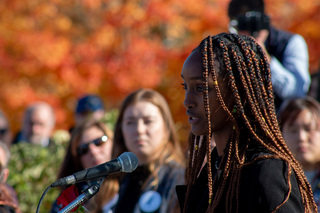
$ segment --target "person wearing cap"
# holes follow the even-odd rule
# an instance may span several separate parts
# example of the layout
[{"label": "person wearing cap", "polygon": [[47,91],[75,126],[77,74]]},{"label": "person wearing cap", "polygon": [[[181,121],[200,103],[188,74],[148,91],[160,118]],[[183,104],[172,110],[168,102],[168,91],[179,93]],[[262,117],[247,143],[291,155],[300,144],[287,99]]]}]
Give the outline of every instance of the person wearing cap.
[{"label": "person wearing cap", "polygon": [[91,116],[95,119],[97,120],[101,119],[104,115],[105,113],[105,109],[104,104],[102,100],[99,96],[91,94],[90,94],[80,98],[77,103],[75,113],[75,121],[76,125],[80,124],[81,122],[89,116]]}]

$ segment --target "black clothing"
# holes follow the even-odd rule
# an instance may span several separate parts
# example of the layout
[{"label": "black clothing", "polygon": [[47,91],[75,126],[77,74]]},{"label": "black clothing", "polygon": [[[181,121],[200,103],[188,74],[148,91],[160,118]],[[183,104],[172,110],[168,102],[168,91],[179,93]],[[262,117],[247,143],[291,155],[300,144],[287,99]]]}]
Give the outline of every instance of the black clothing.
[{"label": "black clothing", "polygon": [[125,191],[125,193],[120,193],[120,198],[115,211],[116,213],[127,212],[133,212],[137,203],[138,203],[139,197],[138,195],[142,193],[142,187],[144,183],[150,174],[150,172],[146,167],[140,166],[137,169],[130,174],[131,178],[128,178],[129,174],[127,177],[126,182],[123,186],[126,186],[125,189],[119,189]]},{"label": "black clothing", "polygon": [[282,63],[283,57],[284,52],[290,39],[291,39],[294,34],[291,33],[283,30],[279,30],[273,27],[270,27],[269,30],[269,35],[267,39],[265,44],[266,46],[266,48],[269,54],[275,57]]},{"label": "black clothing", "polygon": [[[269,35],[265,43],[266,48],[269,54],[269,55],[273,56],[278,59],[281,64],[283,63],[283,59],[285,50],[289,41],[292,37],[294,34],[291,33],[283,30],[279,30],[273,27],[269,27]],[[276,93],[274,93],[275,97],[275,103],[276,109],[278,109],[283,101]]]},{"label": "black clothing", "polygon": [[[238,209],[235,209],[237,205],[236,201],[233,202],[233,207],[232,212],[261,213],[266,212],[270,212],[283,202],[288,191],[287,176],[287,165],[283,160],[271,158],[259,160],[243,168],[240,179]],[[208,205],[208,191],[207,167],[204,167],[191,189],[189,196],[186,212],[198,212],[196,213],[206,212]],[[279,208],[278,212],[289,213],[304,212],[304,206],[295,175],[291,174],[291,185],[292,185],[290,197],[284,205]],[[185,196],[186,186],[177,186],[177,192],[182,213]],[[248,163],[257,157],[268,154],[267,152],[263,152],[252,149],[247,151]],[[226,212],[225,208],[226,204],[226,196],[222,196],[216,212]],[[212,169],[213,177],[220,173],[213,164]],[[212,160],[217,157],[216,148],[212,154]],[[212,190],[215,191],[216,187]]]},{"label": "black clothing", "polygon": [[[150,205],[156,209],[148,211],[146,212],[161,213],[166,213],[173,212],[176,207],[178,207],[178,202],[175,191],[175,186],[181,184],[185,183],[185,168],[176,163],[172,161],[162,166],[161,167],[157,174],[158,180],[158,184],[154,184],[155,179],[149,179],[150,173],[146,167],[139,167],[134,171],[132,173],[128,173],[120,183],[119,196],[118,202],[112,208],[113,212],[118,213],[128,212],[129,213],[145,213],[144,208]],[[152,193],[157,199],[153,199],[154,197],[150,196],[146,205],[141,204],[140,202],[143,196],[148,193]],[[158,202],[152,202],[156,200]]]}]

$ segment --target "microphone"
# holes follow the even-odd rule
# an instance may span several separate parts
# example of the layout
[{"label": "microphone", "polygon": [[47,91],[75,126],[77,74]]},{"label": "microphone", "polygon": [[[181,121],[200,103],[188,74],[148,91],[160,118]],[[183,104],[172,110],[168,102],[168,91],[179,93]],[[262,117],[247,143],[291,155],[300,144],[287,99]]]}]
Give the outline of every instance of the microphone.
[{"label": "microphone", "polygon": [[105,177],[112,173],[118,172],[122,172],[129,173],[133,171],[137,168],[138,164],[138,159],[136,155],[131,152],[124,152],[117,158],[108,162],[98,165],[94,167],[83,170],[68,176],[60,179],[51,184],[51,187],[57,187],[62,186],[69,185],[83,181],[91,180],[96,179],[103,177]]}]

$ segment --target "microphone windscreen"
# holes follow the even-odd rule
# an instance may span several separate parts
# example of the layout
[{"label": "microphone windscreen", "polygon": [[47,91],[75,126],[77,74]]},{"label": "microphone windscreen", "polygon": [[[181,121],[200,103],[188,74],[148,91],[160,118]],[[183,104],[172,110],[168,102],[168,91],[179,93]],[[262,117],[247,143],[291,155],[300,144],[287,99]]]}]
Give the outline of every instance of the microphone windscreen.
[{"label": "microphone windscreen", "polygon": [[136,155],[134,153],[130,152],[123,152],[118,158],[121,163],[122,166],[121,171],[124,172],[129,173],[133,171],[137,168],[138,164],[138,159]]}]

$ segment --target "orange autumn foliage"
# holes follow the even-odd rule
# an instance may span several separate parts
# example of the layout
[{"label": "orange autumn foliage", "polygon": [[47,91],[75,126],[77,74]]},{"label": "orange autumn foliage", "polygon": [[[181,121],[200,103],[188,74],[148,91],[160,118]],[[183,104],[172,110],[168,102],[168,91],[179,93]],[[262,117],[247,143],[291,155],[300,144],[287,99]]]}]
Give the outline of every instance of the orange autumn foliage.
[{"label": "orange autumn foliage", "polygon": [[[147,87],[154,88],[161,92],[168,100],[175,120],[185,127],[186,116],[182,104],[184,93],[181,86],[180,73],[184,59],[199,42],[203,38],[208,35],[227,31],[228,19],[226,11],[229,1],[219,0],[206,0],[202,1],[194,0],[125,0],[121,1],[99,0],[31,0],[27,1],[19,0],[1,0],[0,5],[0,107],[8,115],[14,132],[19,129],[22,113],[26,106],[32,101],[43,100],[52,104],[56,111],[57,119],[57,128],[69,128],[73,122],[73,111],[77,97],[87,93],[95,93],[102,96],[108,109],[117,107],[127,93],[141,87]],[[318,72],[320,55],[320,29],[317,25],[320,21],[320,4],[315,1],[293,0],[266,0],[267,12],[272,15],[272,21],[277,27],[301,34],[306,40],[309,46],[310,62],[310,73]]]}]

